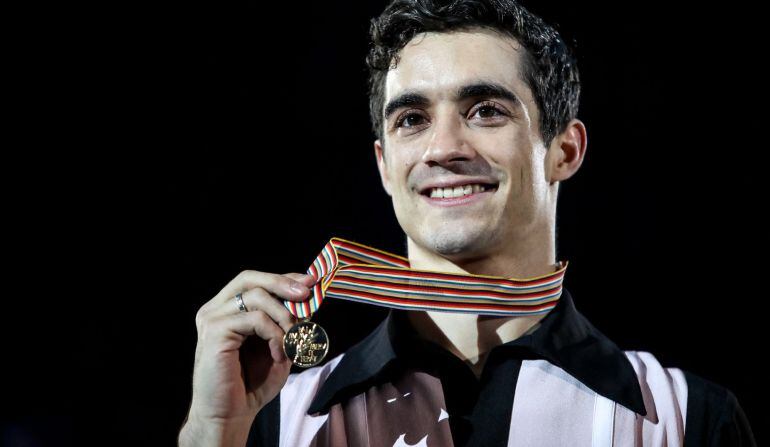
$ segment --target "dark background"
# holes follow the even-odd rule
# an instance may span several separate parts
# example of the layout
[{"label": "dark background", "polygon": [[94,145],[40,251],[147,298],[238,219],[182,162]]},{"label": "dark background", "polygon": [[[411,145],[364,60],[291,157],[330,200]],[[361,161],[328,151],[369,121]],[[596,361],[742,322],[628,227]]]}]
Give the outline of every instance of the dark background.
[{"label": "dark background", "polygon": [[[189,404],[197,309],[243,269],[283,272],[304,271],[329,237],[340,236],[404,254],[404,239],[378,178],[373,157],[364,62],[369,19],[380,12],[385,2],[252,3],[201,2],[34,7],[9,13],[10,37],[5,63],[7,110],[4,173],[7,272],[3,316],[2,443],[6,445],[173,444]],[[666,366],[682,368],[730,388],[745,409],[759,443],[766,438],[760,395],[764,346],[764,252],[758,241],[764,233],[763,129],[758,125],[763,113],[765,34],[757,11],[735,8],[623,2],[611,6],[585,1],[524,2],[558,28],[569,42],[575,39],[583,87],[579,117],[587,124],[589,145],[584,164],[575,176],[563,184],[558,210],[558,258],[571,260],[565,283],[580,310],[623,349],[650,351]],[[385,309],[329,301],[318,315],[333,341],[331,357],[368,333],[384,315]]]}]

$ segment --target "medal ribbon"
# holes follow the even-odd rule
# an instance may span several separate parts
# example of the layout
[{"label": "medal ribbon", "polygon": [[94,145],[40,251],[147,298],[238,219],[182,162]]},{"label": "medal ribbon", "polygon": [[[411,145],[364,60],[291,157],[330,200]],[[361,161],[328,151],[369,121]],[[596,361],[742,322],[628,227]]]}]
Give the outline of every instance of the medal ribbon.
[{"label": "medal ribbon", "polygon": [[308,270],[308,274],[316,279],[311,298],[301,303],[284,300],[284,304],[293,315],[300,319],[309,318],[320,306],[326,298],[334,298],[406,310],[418,310],[439,311],[505,316],[520,316],[546,313],[556,306],[562,291],[562,284],[568,261],[560,261],[558,271],[541,276],[522,279],[465,274],[445,273],[412,269],[406,258],[339,238],[331,238]]}]

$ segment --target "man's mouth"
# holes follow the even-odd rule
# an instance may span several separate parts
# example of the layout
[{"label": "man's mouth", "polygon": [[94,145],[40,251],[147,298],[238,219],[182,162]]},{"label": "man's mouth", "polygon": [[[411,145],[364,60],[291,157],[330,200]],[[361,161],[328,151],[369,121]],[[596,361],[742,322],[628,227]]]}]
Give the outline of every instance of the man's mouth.
[{"label": "man's mouth", "polygon": [[457,198],[474,194],[476,194],[490,190],[496,187],[496,185],[484,184],[469,184],[451,187],[436,187],[427,189],[423,194],[428,196],[431,198]]},{"label": "man's mouth", "polygon": [[452,199],[496,190],[498,184],[487,180],[476,178],[471,178],[467,179],[457,178],[454,179],[448,178],[431,182],[425,185],[419,190],[421,195],[434,199]]},{"label": "man's mouth", "polygon": [[423,186],[419,191],[422,196],[431,203],[442,206],[452,206],[470,204],[483,197],[497,190],[499,183],[493,183],[487,180],[477,179],[445,179],[438,181],[432,182]]}]

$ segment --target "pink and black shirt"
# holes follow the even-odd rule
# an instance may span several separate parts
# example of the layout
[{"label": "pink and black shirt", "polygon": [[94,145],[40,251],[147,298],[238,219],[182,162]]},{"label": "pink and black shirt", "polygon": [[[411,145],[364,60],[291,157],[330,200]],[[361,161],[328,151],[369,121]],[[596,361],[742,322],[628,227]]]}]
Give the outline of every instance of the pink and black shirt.
[{"label": "pink and black shirt", "polygon": [[462,360],[437,345],[420,339],[410,325],[404,311],[392,309],[385,320],[364,340],[321,366],[291,374],[280,394],[260,412],[252,426],[248,446],[594,446],[756,446],[748,421],[732,391],[681,369],[663,367],[650,352],[621,350],[576,310],[572,297],[565,287],[557,305],[529,333],[491,350],[479,379]]}]

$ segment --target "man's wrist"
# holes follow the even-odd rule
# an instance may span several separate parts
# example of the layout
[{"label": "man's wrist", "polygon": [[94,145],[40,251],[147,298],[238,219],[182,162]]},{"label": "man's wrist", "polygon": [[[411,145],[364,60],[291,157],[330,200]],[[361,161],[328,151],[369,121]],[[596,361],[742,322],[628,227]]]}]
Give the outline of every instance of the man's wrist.
[{"label": "man's wrist", "polygon": [[249,421],[225,421],[203,420],[190,416],[185,422],[180,431],[178,439],[178,443],[180,447],[217,446],[245,446],[253,420]]}]

